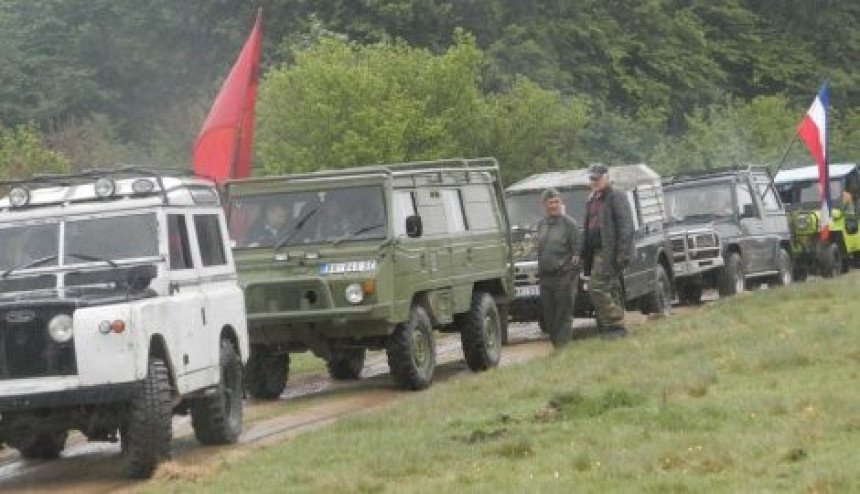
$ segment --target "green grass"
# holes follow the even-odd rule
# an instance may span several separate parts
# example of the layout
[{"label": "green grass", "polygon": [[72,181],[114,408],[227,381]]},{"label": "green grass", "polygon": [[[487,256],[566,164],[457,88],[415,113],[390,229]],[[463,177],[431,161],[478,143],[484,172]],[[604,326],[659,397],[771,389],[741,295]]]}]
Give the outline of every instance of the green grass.
[{"label": "green grass", "polygon": [[297,377],[304,374],[327,372],[326,368],[326,364],[324,360],[317,357],[311,352],[296,353],[290,354],[290,377]]},{"label": "green grass", "polygon": [[361,415],[225,462],[216,474],[196,480],[153,484],[153,490],[179,492],[334,492],[357,493],[396,492],[647,492],[860,492],[860,470],[857,462],[860,437],[860,317],[854,301],[860,293],[860,276],[851,275],[832,282],[815,281],[778,290],[766,290],[710,304],[703,308],[634,327],[631,337],[621,341],[585,340],[543,359],[445,383],[412,395],[376,413]]}]

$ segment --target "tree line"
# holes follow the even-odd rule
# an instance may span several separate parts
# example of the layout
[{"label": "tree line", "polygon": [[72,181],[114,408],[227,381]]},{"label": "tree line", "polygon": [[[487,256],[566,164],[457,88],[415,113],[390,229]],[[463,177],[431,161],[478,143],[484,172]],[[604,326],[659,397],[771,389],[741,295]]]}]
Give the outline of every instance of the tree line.
[{"label": "tree line", "polygon": [[[33,171],[85,168],[122,162],[184,164],[205,113],[248,32],[257,6],[264,7],[264,55],[255,164],[260,173],[306,170],[380,162],[484,154],[499,157],[508,181],[542,170],[582,166],[593,161],[612,163],[643,161],[664,172],[755,162],[777,162],[822,79],[831,80],[831,160],[852,160],[860,127],[860,33],[853,29],[860,17],[860,4],[849,0],[810,2],[803,0],[645,0],[634,2],[615,0],[264,0],[260,2],[169,2],[162,0],[8,0],[0,4],[0,174],[13,177]],[[801,145],[788,154],[792,165],[809,162]]]}]

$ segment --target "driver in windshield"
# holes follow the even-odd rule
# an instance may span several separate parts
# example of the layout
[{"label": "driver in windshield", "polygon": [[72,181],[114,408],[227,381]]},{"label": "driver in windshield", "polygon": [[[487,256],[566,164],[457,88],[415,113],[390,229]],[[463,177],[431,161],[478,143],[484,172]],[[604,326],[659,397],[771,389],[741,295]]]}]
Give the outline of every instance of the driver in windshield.
[{"label": "driver in windshield", "polygon": [[362,226],[356,217],[357,214],[364,214],[363,210],[367,205],[360,200],[353,201],[343,193],[338,193],[334,190],[327,193],[325,202],[323,205],[317,229],[317,238],[321,240],[331,240],[347,236],[356,228],[361,228]]},{"label": "driver in windshield", "polygon": [[266,204],[263,219],[263,220],[255,230],[249,237],[248,243],[259,245],[271,245],[278,241],[285,233],[288,221],[288,210],[283,204],[275,202]]}]

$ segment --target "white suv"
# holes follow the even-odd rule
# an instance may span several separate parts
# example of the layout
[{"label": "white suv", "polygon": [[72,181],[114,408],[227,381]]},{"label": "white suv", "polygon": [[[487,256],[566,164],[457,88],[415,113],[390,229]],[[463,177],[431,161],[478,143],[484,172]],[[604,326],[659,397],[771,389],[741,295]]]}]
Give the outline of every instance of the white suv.
[{"label": "white suv", "polygon": [[249,353],[243,294],[238,284],[219,196],[211,182],[178,174],[129,168],[58,176],[36,176],[28,180],[2,183],[9,192],[0,202],[0,441],[19,450],[25,458],[56,458],[64,448],[69,430],[78,430],[91,441],[121,441],[124,469],[130,477],[147,477],[169,453],[173,413],[190,414],[196,437],[204,444],[235,443],[241,430],[243,398],[243,365]]}]

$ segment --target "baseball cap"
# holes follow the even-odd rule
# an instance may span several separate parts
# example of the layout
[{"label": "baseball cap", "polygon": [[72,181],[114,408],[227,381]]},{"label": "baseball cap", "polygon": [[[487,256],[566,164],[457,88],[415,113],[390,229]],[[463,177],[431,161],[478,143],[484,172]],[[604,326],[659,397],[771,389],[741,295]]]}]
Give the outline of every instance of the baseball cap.
[{"label": "baseball cap", "polygon": [[595,180],[608,173],[608,169],[604,164],[596,163],[589,166],[588,170],[589,178]]}]

